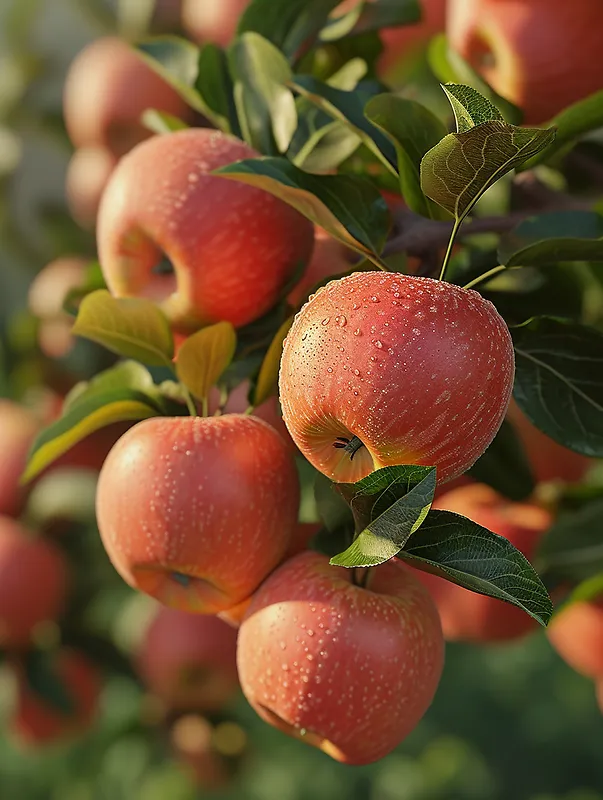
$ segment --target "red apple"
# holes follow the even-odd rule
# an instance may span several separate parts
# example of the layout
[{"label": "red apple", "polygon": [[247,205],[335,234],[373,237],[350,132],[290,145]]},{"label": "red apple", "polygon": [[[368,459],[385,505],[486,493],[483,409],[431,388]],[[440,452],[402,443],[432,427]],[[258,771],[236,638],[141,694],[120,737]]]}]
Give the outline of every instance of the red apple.
[{"label": "red apple", "polygon": [[214,616],[196,615],[163,607],[158,609],[145,634],[137,659],[140,674],[149,691],[161,699],[171,708],[194,709],[204,711],[218,711],[234,697],[239,686],[236,664],[236,633],[233,628]]},{"label": "red apple", "polygon": [[[257,156],[254,150],[234,137],[206,129],[189,129],[154,138],[140,145],[117,165],[101,202],[97,234],[100,260],[108,286],[115,296],[147,296],[159,302],[175,327],[190,331],[208,323],[226,320],[237,326],[242,326],[260,317],[275,304],[288,280],[310,258],[313,245],[313,226],[291,207],[260,189],[209,175],[212,170],[237,160]],[[154,274],[153,269],[165,254],[174,267],[174,274]]]},{"label": "red apple", "polygon": [[[252,415],[262,419],[277,431],[294,454],[297,450],[282,419],[278,397],[274,395],[253,409]],[[244,380],[229,393],[226,404],[221,409],[221,413],[232,414],[238,414],[245,413],[250,406],[248,398],[251,384],[248,380]],[[209,404],[209,413],[213,416],[220,408],[220,391],[215,387],[210,391]]]},{"label": "red apple", "polygon": [[77,149],[70,160],[66,177],[66,194],[69,209],[74,219],[84,228],[91,228],[95,225],[102,194],[115,167],[117,160],[107,147],[89,146]]},{"label": "red apple", "polygon": [[151,132],[143,126],[140,120],[144,111],[150,108],[166,112],[181,118],[188,115],[187,107],[176,91],[145,63],[128,44],[114,37],[106,37],[95,40],[85,47],[72,62],[64,87],[63,108],[66,127],[72,143],[77,147],[106,147],[117,157],[126,153],[139,142],[151,136]]},{"label": "red apple", "polygon": [[[440,615],[445,639],[453,641],[492,642],[514,640],[537,629],[538,624],[522,610],[502,601],[474,593],[442,578],[423,572],[417,572],[418,577],[429,590],[437,605]],[[447,510],[464,516],[506,538],[530,560],[540,539],[553,520],[548,512],[532,503],[512,503],[484,484],[474,484],[451,490],[434,502],[433,508]]]},{"label": "red apple", "polygon": [[326,285],[299,312],[284,345],[280,374],[280,394],[284,420],[298,448],[315,467],[334,480],[352,483],[380,467],[399,464],[436,465],[440,484],[465,472],[487,448],[500,426],[510,398],[514,372],[514,357],[509,329],[492,304],[476,292],[433,279],[378,272],[356,273]]},{"label": "red apple", "polygon": [[69,353],[74,343],[74,338],[71,333],[73,318],[63,311],[63,304],[69,292],[83,284],[85,277],[85,271],[88,261],[82,257],[70,256],[54,260],[42,269],[37,275],[30,286],[28,300],[29,309],[40,321],[38,339],[41,350],[50,358],[60,358]]},{"label": "red apple", "polygon": [[0,648],[17,649],[30,645],[32,637],[43,623],[56,620],[63,611],[68,580],[67,567],[62,553],[51,542],[35,537],[20,524],[7,517],[0,517]]},{"label": "red apple", "polygon": [[224,47],[229,44],[234,35],[241,15],[249,3],[249,0],[198,0],[183,0],[182,7],[182,25],[190,37],[199,43],[212,42]]},{"label": "red apple", "polygon": [[535,478],[538,482],[561,481],[569,483],[580,481],[594,462],[589,458],[566,448],[551,439],[534,426],[523,413],[514,399],[509,406],[508,415],[509,419],[516,428],[524,448]]},{"label": "red apple", "polygon": [[547,630],[547,635],[554,648],[565,661],[576,671],[588,677],[603,680],[603,600],[588,602],[575,602],[554,616]]},{"label": "red apple", "polygon": [[348,248],[333,238],[320,227],[316,225],[314,239],[314,249],[312,258],[300,281],[291,291],[288,296],[288,301],[291,306],[296,307],[307,300],[310,292],[321,282],[328,278],[334,278],[351,269],[354,258],[353,252]]},{"label": "red apple", "polygon": [[21,745],[32,747],[50,744],[62,739],[76,736],[90,727],[96,714],[101,687],[100,677],[96,669],[86,656],[74,650],[63,648],[56,654],[54,666],[57,676],[62,682],[73,708],[67,712],[54,707],[33,691],[27,682],[22,670],[18,669],[17,706],[10,723],[10,731]]},{"label": "red apple", "polygon": [[450,0],[447,21],[447,33],[451,47],[473,66],[498,93],[523,109],[525,123],[541,125],[566,107],[603,87],[603,62],[600,57],[603,22],[603,4],[598,0],[576,0],[570,3],[539,0]]},{"label": "red apple", "polygon": [[256,418],[239,414],[207,418],[154,418],[137,424],[115,444],[101,471],[97,494],[97,519],[103,543],[117,571],[131,585],[159,599],[164,604],[185,611],[215,613],[229,609],[247,598],[282,558],[297,520],[299,489],[296,466],[284,442],[270,426]]},{"label": "red apple", "polygon": [[23,407],[9,400],[0,399],[0,430],[1,454],[0,461],[0,515],[18,516],[22,510],[27,494],[26,489],[20,485],[20,477],[25,467],[29,450],[40,427],[33,414]]},{"label": "red apple", "polygon": [[337,760],[349,764],[367,764],[386,756],[413,730],[429,706],[437,688],[443,664],[444,647],[438,614],[428,594],[403,563],[393,560],[369,571],[366,589],[353,585],[351,571],[330,566],[325,555],[306,551],[287,562],[268,578],[255,595],[239,632],[237,656],[241,686],[253,709],[270,724],[319,748]]},{"label": "red apple", "polygon": [[[288,560],[294,556],[307,550],[311,540],[322,527],[321,523],[298,523],[294,531],[287,550],[283,558],[283,562]],[[236,606],[220,614],[219,617],[234,628],[239,628],[252,601],[253,595]]]},{"label": "red apple", "polygon": [[[420,0],[421,12],[421,20],[415,24],[384,28],[380,30],[380,35],[384,48],[379,60],[380,73],[389,78],[395,77],[395,68],[406,62],[434,35],[444,30],[446,17],[446,8],[447,0]],[[359,4],[359,0],[346,0],[334,11],[335,15],[349,11]]]}]

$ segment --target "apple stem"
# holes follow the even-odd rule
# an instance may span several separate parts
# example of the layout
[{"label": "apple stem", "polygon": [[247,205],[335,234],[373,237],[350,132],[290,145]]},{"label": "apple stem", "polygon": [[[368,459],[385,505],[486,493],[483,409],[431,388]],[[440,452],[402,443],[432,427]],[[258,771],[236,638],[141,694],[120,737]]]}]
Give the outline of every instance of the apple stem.
[{"label": "apple stem", "polygon": [[463,288],[470,289],[498,273],[506,269],[506,265],[500,265],[493,268],[466,284]]},{"label": "apple stem", "polygon": [[351,456],[349,457],[352,462],[355,455],[364,445],[362,441],[356,436],[351,437],[353,438],[338,437],[334,443],[333,446],[338,449],[342,449]]},{"label": "apple stem", "polygon": [[370,568],[362,567],[357,567],[353,569],[352,575],[352,579],[355,586],[362,588],[366,588]]},{"label": "apple stem", "polygon": [[456,238],[459,230],[462,223],[462,219],[457,218],[454,223],[448,243],[441,270],[439,277],[440,281],[444,280],[445,273],[449,263]]},{"label": "apple stem", "polygon": [[[198,412],[195,403],[191,394],[187,387],[183,384],[181,384],[185,400],[190,416],[194,417],[198,416]],[[204,410],[207,403],[207,399],[205,397],[204,402]],[[207,416],[207,413],[204,413],[204,416]]]}]

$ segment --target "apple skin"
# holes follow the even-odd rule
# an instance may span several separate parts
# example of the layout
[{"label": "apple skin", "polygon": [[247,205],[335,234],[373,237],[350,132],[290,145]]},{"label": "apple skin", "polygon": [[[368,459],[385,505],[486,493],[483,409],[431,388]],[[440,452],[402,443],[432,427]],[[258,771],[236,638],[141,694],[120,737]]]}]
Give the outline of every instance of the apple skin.
[{"label": "apple skin", "polygon": [[[207,174],[217,168],[258,154],[242,141],[219,132],[196,128],[155,137],[137,147],[117,165],[101,201],[97,232],[100,260],[109,289],[116,296],[145,296],[159,302],[175,328],[192,331],[206,324],[223,320],[240,327],[262,316],[276,303],[285,285],[300,265],[309,262],[313,245],[313,226],[294,209],[260,189]],[[174,266],[174,275],[153,275],[152,270],[164,253]]]},{"label": "apple skin", "polygon": [[508,418],[515,427],[523,445],[535,478],[537,482],[562,481],[566,483],[572,483],[579,482],[593,464],[593,460],[562,446],[546,435],[533,425],[521,410],[513,399],[508,409]]},{"label": "apple skin", "polygon": [[356,257],[350,249],[332,237],[322,228],[315,226],[313,256],[299,283],[292,289],[287,298],[290,306],[297,307],[307,300],[310,291],[327,278],[334,278],[350,270]]},{"label": "apple skin", "polygon": [[[319,523],[298,523],[293,532],[293,534],[283,560],[285,562],[297,555],[307,550],[310,542],[313,538],[323,526]],[[220,618],[234,628],[239,628],[252,601],[253,595],[233,608],[219,614]]]},{"label": "apple skin", "polygon": [[145,634],[137,659],[138,670],[148,690],[163,701],[172,709],[192,709],[206,712],[219,711],[236,695],[239,685],[236,663],[236,631],[227,624],[214,616],[196,615],[160,606]]},{"label": "apple skin", "polygon": [[[511,641],[525,636],[538,628],[538,623],[520,609],[502,601],[472,592],[435,575],[417,570],[417,576],[430,592],[439,610],[445,638],[449,641],[462,641],[480,643]],[[432,508],[446,510],[464,516],[506,538],[529,559],[533,556],[540,538],[552,522],[551,515],[544,509],[531,503],[514,503],[501,496],[488,486],[476,483],[452,490],[446,493],[434,502]]]},{"label": "apple skin", "polygon": [[183,0],[182,7],[182,25],[189,36],[198,43],[212,42],[225,48],[233,38],[241,15],[251,0],[202,0]]},{"label": "apple skin", "polygon": [[6,399],[0,399],[0,438],[2,453],[0,460],[0,515],[18,516],[23,508],[27,495],[27,487],[20,486],[20,478],[26,464],[28,453],[32,443],[40,428],[39,424],[35,418],[28,410],[14,402]]},{"label": "apple skin", "polygon": [[[321,472],[336,481],[353,482],[382,467],[401,464],[436,465],[440,484],[465,472],[489,446],[504,417],[513,387],[514,357],[509,329],[492,304],[473,291],[432,279],[381,272],[353,273],[324,287],[300,310],[285,342],[280,371],[280,397],[284,420],[301,453]],[[351,456],[336,439],[349,440],[356,436],[363,445]]]},{"label": "apple skin", "polygon": [[146,64],[127,43],[115,37],[104,37],[95,40],[84,48],[72,62],[65,82],[63,98],[63,111],[68,134],[75,147],[105,147],[116,157],[122,156],[143,140],[153,133],[141,124],[140,119],[144,111],[151,108],[166,112],[180,118],[190,116],[186,105],[177,92]]},{"label": "apple skin", "polygon": [[447,0],[421,0],[422,18],[420,22],[414,25],[401,26],[382,29],[380,34],[384,49],[379,60],[379,69],[381,74],[388,78],[395,78],[396,67],[407,61],[420,48],[424,46],[431,38],[445,29]]},{"label": "apple skin", "polygon": [[367,590],[353,585],[351,571],[329,565],[327,556],[309,551],[290,560],[273,573],[254,596],[239,632],[237,655],[240,681],[245,696],[261,718],[287,733],[323,750],[336,760],[349,764],[369,764],[387,755],[414,729],[432,701],[443,668],[444,646],[438,613],[428,593],[401,562],[393,560],[369,571]]},{"label": "apple skin", "polygon": [[28,297],[29,310],[39,319],[38,342],[43,353],[50,358],[60,358],[68,354],[74,346],[74,338],[71,333],[73,318],[63,311],[63,303],[70,291],[81,286],[85,279],[85,270],[89,260],[75,256],[66,256],[55,260],[46,265],[36,276],[30,286]]},{"label": "apple skin", "polygon": [[572,3],[554,2],[546,0],[450,0],[448,8],[447,31],[450,46],[472,65],[498,93],[523,109],[525,124],[543,124],[566,107],[603,87],[603,63],[600,58],[603,5],[597,0],[576,0]]},{"label": "apple skin", "polygon": [[19,649],[29,646],[36,627],[45,622],[54,621],[61,615],[65,604],[68,581],[67,565],[61,552],[52,542],[35,537],[19,523],[7,517],[0,517],[0,648]]},{"label": "apple skin", "polygon": [[555,616],[547,629],[547,637],[554,648],[565,661],[577,672],[587,677],[603,680],[603,601],[574,602]]},{"label": "apple skin", "polygon": [[11,734],[21,746],[29,748],[46,745],[81,734],[92,725],[96,714],[101,687],[101,680],[96,668],[84,654],[69,648],[63,648],[55,655],[55,668],[58,676],[62,681],[74,705],[72,713],[63,713],[58,709],[51,707],[28,686],[22,669],[17,669],[17,706],[9,725]]},{"label": "apple skin", "polygon": [[88,146],[77,149],[71,158],[67,169],[65,189],[68,206],[71,214],[81,227],[88,229],[95,226],[102,195],[110,177],[118,161],[107,147]]},{"label": "apple skin", "polygon": [[97,520],[103,543],[114,566],[125,581],[170,607],[198,613],[224,612],[247,598],[283,557],[298,517],[299,485],[295,463],[283,441],[271,427],[259,419],[241,414],[207,418],[153,418],[137,424],[115,444],[101,471],[97,493]]}]

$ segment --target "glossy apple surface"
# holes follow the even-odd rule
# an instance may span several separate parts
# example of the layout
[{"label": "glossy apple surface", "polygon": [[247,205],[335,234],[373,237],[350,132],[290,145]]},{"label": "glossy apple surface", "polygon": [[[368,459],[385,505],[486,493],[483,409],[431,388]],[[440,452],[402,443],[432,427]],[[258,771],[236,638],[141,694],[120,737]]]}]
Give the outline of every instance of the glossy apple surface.
[{"label": "glossy apple surface", "polygon": [[254,417],[234,414],[208,418],[155,418],[138,423],[117,442],[102,468],[97,493],[97,519],[103,543],[117,571],[131,585],[159,599],[165,605],[187,611],[209,614],[227,610],[247,598],[283,557],[297,520],[300,489],[294,461],[282,439],[269,425]]},{"label": "glossy apple surface", "polygon": [[[109,288],[115,296],[146,296],[158,302],[175,327],[193,331],[205,324],[226,320],[239,327],[261,317],[275,304],[290,278],[310,260],[313,244],[313,227],[304,217],[280,200],[259,189],[208,174],[215,169],[238,160],[259,155],[237,138],[206,129],[190,129],[156,137],[136,147],[115,169],[101,203],[97,232],[100,262]],[[175,271],[162,274],[153,269],[165,256]]]},{"label": "glossy apple surface", "polygon": [[295,443],[316,468],[335,481],[354,482],[380,467],[399,464],[436,465],[440,484],[465,472],[487,448],[500,426],[509,402],[514,374],[514,356],[509,329],[492,304],[475,292],[433,279],[378,272],[356,273],[332,282],[315,294],[298,314],[284,346],[280,372],[280,395],[283,417]]},{"label": "glossy apple surface", "polygon": [[266,722],[348,764],[367,764],[386,756],[413,730],[429,706],[437,688],[443,664],[444,647],[438,614],[427,592],[401,562],[393,560],[370,571],[366,589],[353,585],[351,571],[329,565],[327,556],[307,551],[288,561],[276,570],[255,594],[239,631],[237,658],[241,685],[250,704]]}]

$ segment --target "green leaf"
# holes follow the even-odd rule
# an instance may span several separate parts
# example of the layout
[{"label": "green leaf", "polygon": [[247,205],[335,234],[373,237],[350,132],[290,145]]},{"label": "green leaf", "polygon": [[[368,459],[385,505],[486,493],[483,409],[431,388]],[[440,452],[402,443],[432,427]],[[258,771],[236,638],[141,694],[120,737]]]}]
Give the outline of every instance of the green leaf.
[{"label": "green leaf", "polygon": [[170,35],[157,37],[137,43],[136,50],[146,63],[170,84],[191,107],[212,119],[211,110],[207,108],[194,87],[198,72],[198,62],[199,52],[197,47],[186,39]]},{"label": "green leaf", "polygon": [[145,127],[156,134],[162,135],[176,131],[187,129],[189,126],[182,120],[172,114],[154,109],[147,109],[142,116],[142,122]]},{"label": "green leaf", "polygon": [[363,115],[367,102],[381,91],[381,86],[374,82],[365,82],[360,84],[351,92],[332,87],[308,75],[300,75],[295,77],[291,84],[294,89],[332,118],[349,126],[362,142],[384,165],[397,178],[396,157],[396,149],[388,139]]},{"label": "green leaf", "polygon": [[540,543],[535,559],[535,565],[546,578],[559,582],[575,582],[589,579],[603,571],[603,539],[601,535],[601,521],[603,517],[603,499],[597,499],[572,512],[561,514]]},{"label": "green leaf", "polygon": [[241,137],[241,130],[237,116],[234,99],[234,86],[232,77],[229,70],[228,59],[224,50],[214,43],[206,43],[200,50],[198,60],[198,73],[195,83],[195,88],[199,94],[206,108],[211,109],[214,122],[222,130]]},{"label": "green leaf", "polygon": [[365,180],[345,175],[313,175],[300,170],[284,158],[260,158],[243,160],[216,170],[213,174],[250,184],[269,192],[295,208],[314,223],[321,226],[332,236],[363,255],[377,258],[383,247],[391,224],[391,218],[386,204],[377,188]]},{"label": "green leaf", "polygon": [[547,146],[554,139],[555,131],[551,129],[537,129],[519,128],[500,121],[493,120],[461,133],[450,133],[425,155],[421,164],[421,185],[424,193],[456,217],[458,221],[462,220],[485,191],[501,177]]},{"label": "green leaf", "polygon": [[396,150],[402,195],[410,209],[421,215],[437,219],[443,216],[438,206],[429,200],[422,191],[420,175],[421,162],[426,153],[447,135],[445,126],[434,114],[418,102],[387,93],[378,95],[368,102],[365,108],[365,114],[368,120],[391,140]]},{"label": "green leaf", "polygon": [[506,539],[461,516],[449,511],[430,511],[422,526],[409,540],[405,548],[397,556],[414,567],[447,579],[469,590],[511,603],[525,611],[542,625],[546,625],[552,615],[553,607],[544,585],[529,561]]},{"label": "green leaf", "polygon": [[288,63],[280,51],[269,41],[256,33],[249,32],[236,39],[229,49],[229,62],[234,81],[234,99],[244,140],[264,155],[273,155],[286,152],[297,126],[297,113],[293,95],[286,84],[291,80],[292,74]]},{"label": "green leaf", "polygon": [[514,395],[522,410],[534,425],[560,444],[584,455],[603,458],[603,334],[596,330],[576,323],[548,317],[538,317],[511,329],[516,353],[516,370]]},{"label": "green leaf", "polygon": [[25,678],[29,689],[38,697],[42,704],[48,707],[54,712],[68,718],[76,713],[77,707],[70,688],[60,676],[55,666],[53,654],[45,651],[37,650],[31,650],[25,655],[24,662]]},{"label": "green leaf", "polygon": [[136,359],[150,366],[171,366],[174,349],[173,337],[168,321],[160,310],[152,301],[140,298],[114,298],[107,290],[100,290],[87,295],[82,301],[77,318],[73,328],[73,333],[96,342],[123,357]]},{"label": "green leaf", "polygon": [[204,400],[208,397],[209,391],[232,361],[236,349],[237,339],[234,328],[230,322],[221,322],[202,329],[185,340],[178,352],[176,360],[176,370],[179,380],[186,385],[193,395],[199,399]]},{"label": "green leaf", "polygon": [[293,323],[293,317],[288,317],[278,330],[269,347],[263,360],[253,393],[252,400],[252,404],[256,407],[260,405],[270,397],[278,393],[278,379],[280,364],[284,342]]},{"label": "green leaf", "polygon": [[603,596],[603,572],[598,572],[597,574],[583,581],[577,586],[573,590],[568,600],[563,607],[567,607],[568,604],[578,602],[586,602],[598,600]]},{"label": "green leaf", "polygon": [[521,441],[512,424],[505,420],[489,447],[469,471],[469,475],[478,482],[487,484],[504,496],[516,502],[524,500],[530,496],[535,488],[535,482]]},{"label": "green leaf", "polygon": [[365,567],[378,565],[395,556],[424,521],[430,508],[436,486],[436,471],[434,467],[401,466],[379,470],[355,484],[341,484],[337,487],[341,494],[350,502],[359,534],[350,547],[330,560],[331,565],[349,567]]},{"label": "green leaf", "polygon": [[569,106],[552,119],[549,124],[556,127],[557,133],[555,141],[547,148],[536,155],[525,164],[524,168],[532,168],[540,163],[549,161],[558,153],[572,144],[580,137],[585,134],[603,127],[603,89]]},{"label": "green leaf", "polygon": [[77,404],[96,394],[117,389],[129,389],[147,394],[153,397],[160,398],[159,388],[155,385],[149,370],[141,364],[132,360],[127,360],[119,363],[101,372],[88,381],[84,381],[75,385],[66,396],[62,411],[63,415]]},{"label": "green leaf", "polygon": [[349,11],[342,15],[332,18],[320,33],[320,39],[325,42],[334,41],[349,35],[356,35],[370,31],[378,31],[384,28],[413,24],[420,22],[422,17],[421,10],[418,0],[374,0],[374,2],[360,2]]},{"label": "green leaf", "polygon": [[237,30],[238,35],[251,31],[258,33],[271,42],[291,60],[297,55],[302,45],[309,46],[327,22],[330,13],[342,0],[252,0],[240,18]]},{"label": "green leaf", "polygon": [[458,133],[463,133],[479,125],[495,120],[504,122],[504,118],[496,106],[489,100],[472,87],[462,84],[448,82],[442,86],[453,109]]},{"label": "green leaf", "polygon": [[163,415],[164,411],[156,400],[146,393],[130,389],[116,389],[107,391],[100,391],[73,404],[58,421],[47,427],[35,440],[29,454],[27,466],[21,479],[23,483],[27,483],[75,445],[96,431],[117,422],[136,421]]},{"label": "green leaf", "polygon": [[551,263],[577,261],[603,261],[603,217],[595,212],[574,210],[568,210],[541,214],[523,221],[510,232],[501,238],[498,253],[500,262],[508,267],[529,266],[545,266]]},{"label": "green leaf", "polygon": [[519,125],[523,118],[523,113],[519,108],[495,92],[471,66],[461,57],[459,53],[448,46],[448,41],[445,34],[440,34],[431,40],[428,51],[428,57],[431,68],[436,76],[442,84],[451,83],[467,85],[477,90],[480,94],[491,102],[494,107],[501,111],[503,116],[508,122]]},{"label": "green leaf", "polygon": [[354,528],[354,519],[348,503],[342,495],[337,491],[337,485],[318,472],[315,479],[314,494],[319,517],[329,531],[333,532],[343,527],[350,529],[352,535]]}]

